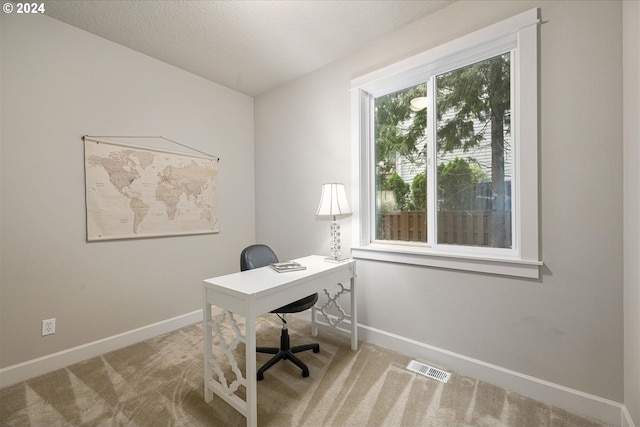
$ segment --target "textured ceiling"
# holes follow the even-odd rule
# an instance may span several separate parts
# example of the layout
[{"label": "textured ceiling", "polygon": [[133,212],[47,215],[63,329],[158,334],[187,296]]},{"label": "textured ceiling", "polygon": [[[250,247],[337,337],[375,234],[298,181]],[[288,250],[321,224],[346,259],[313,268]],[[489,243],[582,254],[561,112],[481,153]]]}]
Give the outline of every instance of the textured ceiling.
[{"label": "textured ceiling", "polygon": [[357,48],[384,34],[389,33],[452,3],[455,0],[403,1],[380,0],[332,1],[325,0],[305,1],[142,1],[112,0],[92,1],[59,0],[45,2],[46,14],[54,18],[251,96],[257,95],[316,69],[348,54]]}]

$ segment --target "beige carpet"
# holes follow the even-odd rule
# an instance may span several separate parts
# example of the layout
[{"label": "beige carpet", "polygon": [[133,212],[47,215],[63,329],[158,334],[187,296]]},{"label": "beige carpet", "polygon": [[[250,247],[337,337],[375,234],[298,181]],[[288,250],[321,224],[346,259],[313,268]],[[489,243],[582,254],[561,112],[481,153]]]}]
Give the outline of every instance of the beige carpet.
[{"label": "beige carpet", "polygon": [[[358,352],[351,352],[348,338],[325,332],[315,340],[321,344],[321,353],[304,352],[300,357],[310,368],[310,377],[302,378],[298,370],[289,361],[281,362],[266,373],[264,381],[258,383],[258,426],[427,426],[440,427],[471,426],[494,427],[600,427],[604,425],[530,399],[493,385],[454,373],[447,384],[407,371],[409,357],[361,341]],[[156,338],[82,362],[37,378],[0,390],[0,425],[49,427],[66,426],[245,426],[247,420],[218,398],[208,405],[203,400],[202,324],[195,324]],[[279,320],[273,316],[265,316],[258,321],[258,345],[274,345],[279,342]],[[309,322],[291,317],[292,345],[310,341]],[[268,360],[269,355],[258,355],[258,365]]]}]

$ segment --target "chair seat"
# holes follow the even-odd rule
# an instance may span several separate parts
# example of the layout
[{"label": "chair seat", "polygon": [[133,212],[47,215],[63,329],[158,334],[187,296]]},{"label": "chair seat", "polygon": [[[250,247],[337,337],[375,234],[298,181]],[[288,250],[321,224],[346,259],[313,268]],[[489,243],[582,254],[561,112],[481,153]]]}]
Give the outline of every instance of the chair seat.
[{"label": "chair seat", "polygon": [[314,306],[318,299],[318,295],[317,293],[301,299],[292,303],[286,305],[275,310],[271,311],[271,313],[295,313],[299,312],[304,311]]}]

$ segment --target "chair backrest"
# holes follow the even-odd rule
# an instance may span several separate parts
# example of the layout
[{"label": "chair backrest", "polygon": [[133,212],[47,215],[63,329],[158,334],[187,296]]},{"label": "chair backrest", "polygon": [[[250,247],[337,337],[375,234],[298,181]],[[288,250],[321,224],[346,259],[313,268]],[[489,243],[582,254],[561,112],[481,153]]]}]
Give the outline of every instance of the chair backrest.
[{"label": "chair backrest", "polygon": [[241,254],[240,259],[240,263],[241,271],[243,271],[266,266],[278,262],[278,258],[271,248],[263,244],[254,244],[244,249]]}]

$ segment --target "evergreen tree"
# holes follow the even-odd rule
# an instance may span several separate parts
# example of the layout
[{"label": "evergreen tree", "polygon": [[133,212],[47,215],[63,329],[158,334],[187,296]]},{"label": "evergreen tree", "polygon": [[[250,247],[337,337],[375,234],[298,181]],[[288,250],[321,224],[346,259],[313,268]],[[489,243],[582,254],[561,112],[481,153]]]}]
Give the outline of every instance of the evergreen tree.
[{"label": "evergreen tree", "polygon": [[375,109],[375,157],[378,170],[377,175],[386,176],[395,171],[396,160],[401,156],[411,160],[424,155],[418,151],[419,142],[425,140],[426,114],[417,114],[410,109],[410,102],[412,98],[426,96],[426,85],[422,84],[411,88],[376,98]]},{"label": "evergreen tree", "polygon": [[416,175],[413,180],[411,186],[411,193],[412,191],[414,209],[419,210],[426,211],[426,173],[423,172]]}]

